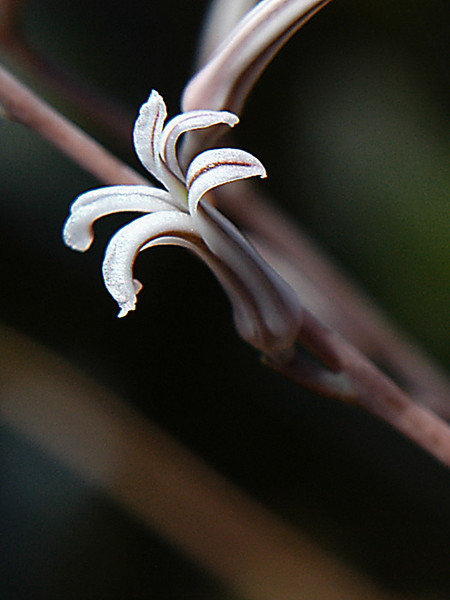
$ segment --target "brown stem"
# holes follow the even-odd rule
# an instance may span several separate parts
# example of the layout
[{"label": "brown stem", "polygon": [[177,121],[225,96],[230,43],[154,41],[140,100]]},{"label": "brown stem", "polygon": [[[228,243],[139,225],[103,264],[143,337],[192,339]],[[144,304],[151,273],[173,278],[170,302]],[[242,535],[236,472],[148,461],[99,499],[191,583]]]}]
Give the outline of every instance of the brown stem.
[{"label": "brown stem", "polygon": [[[336,329],[366,354],[393,373],[405,386],[411,395],[440,414],[443,418],[450,419],[450,391],[447,379],[425,355],[402,335],[396,329],[355,284],[342,274],[309,238],[307,234],[296,227],[278,211],[265,202],[244,182],[240,194],[245,193],[246,202],[236,201],[238,194],[228,194],[228,188],[223,188],[218,195],[219,199],[225,197],[225,205],[235,219],[248,229],[253,241],[269,262],[273,262],[277,254],[282,254],[282,261],[290,263],[303,282],[305,275],[322,297],[322,303],[328,303],[326,315],[319,313],[320,318]],[[72,74],[63,71],[28,46],[22,32],[22,12],[27,0],[0,0],[0,41],[10,54],[38,74],[43,82],[60,92],[65,98],[80,105],[98,122],[102,122],[108,129],[128,138],[131,130],[131,120],[116,103],[104,95],[88,88],[83,82],[77,82]]]},{"label": "brown stem", "polygon": [[327,372],[316,368],[299,354],[291,363],[284,365],[267,364],[286,377],[322,395],[357,404],[392,426],[398,431],[446,465],[450,467],[450,426],[433,412],[417,404],[403,391],[362,354],[333,330],[325,326],[308,310],[304,310],[303,322],[298,337],[299,342],[316,357],[321,359],[331,370]]},{"label": "brown stem", "polygon": [[263,357],[263,363],[270,367],[289,379],[321,396],[332,398],[346,402],[355,402],[357,398],[357,392],[349,377],[345,373],[332,371],[298,353],[288,364],[275,364],[265,357]]},{"label": "brown stem", "polygon": [[303,323],[299,335],[299,341],[315,355],[333,356],[335,360],[334,368],[339,368],[340,373],[347,376],[352,390],[356,391],[356,397],[350,395],[348,400],[355,400],[369,412],[378,416],[448,466],[450,466],[450,427],[435,414],[416,403],[362,354],[334,331],[320,323],[309,311],[305,310]]},{"label": "brown stem", "polygon": [[0,44],[8,55],[18,64],[37,76],[42,84],[57,93],[73,106],[78,108],[82,107],[84,115],[89,119],[105,128],[108,133],[114,135],[123,141],[129,141],[134,116],[115,100],[95,87],[90,85],[73,73],[66,70],[28,44],[23,35],[22,16],[24,0],[0,0]]},{"label": "brown stem", "polygon": [[105,183],[110,184],[137,184],[148,183],[146,179],[141,176],[110,153],[106,149],[63,116],[0,65],[0,104],[6,116],[11,119],[29,127],[55,146],[84,169]]},{"label": "brown stem", "polygon": [[262,198],[248,182],[239,182],[234,189],[223,187],[217,193],[218,206],[244,229],[262,255],[281,272],[294,288],[298,289],[303,301],[302,287],[308,284],[314,292],[310,307],[318,317],[350,341],[364,354],[370,357],[396,376],[412,396],[445,418],[450,419],[450,388],[446,375],[433,364],[428,357],[400,332],[358,286],[349,280],[310,238],[306,232],[302,230],[267,201]]},{"label": "brown stem", "polygon": [[[450,427],[431,412],[419,407],[403,392],[355,349],[331,329],[323,325],[307,311],[298,339],[333,371],[342,373],[345,377],[331,382],[336,388],[350,384],[349,391],[342,393],[340,397],[347,395],[351,400],[356,393],[357,401],[368,410],[382,418],[445,464],[450,466]],[[81,166],[107,184],[137,184],[147,181],[108,152],[100,145],[44,102],[4,69],[0,67],[0,102],[7,116],[32,128]],[[317,372],[311,371],[305,373],[299,362],[297,372],[298,381],[303,385],[308,378],[319,380]],[[295,364],[277,369],[285,375],[296,380]]]}]

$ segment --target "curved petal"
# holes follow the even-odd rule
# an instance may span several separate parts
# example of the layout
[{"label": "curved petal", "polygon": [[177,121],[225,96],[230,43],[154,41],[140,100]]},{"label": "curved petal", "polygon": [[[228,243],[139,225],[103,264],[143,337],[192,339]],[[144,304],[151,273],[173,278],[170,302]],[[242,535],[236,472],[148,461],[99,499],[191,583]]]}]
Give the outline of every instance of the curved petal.
[{"label": "curved petal", "polygon": [[196,110],[187,113],[183,113],[171,119],[164,128],[161,138],[161,155],[171,172],[184,182],[185,177],[179,165],[176,152],[177,141],[181,135],[189,131],[207,128],[220,124],[224,124],[232,127],[239,122],[239,118],[232,113],[226,111]]},{"label": "curved petal", "polygon": [[141,107],[133,131],[133,141],[136,152],[142,164],[153,176],[159,180],[160,170],[160,158],[159,154],[161,133],[162,133],[164,122],[167,116],[166,106],[163,99],[156,90],[152,90],[148,99]]},{"label": "curved petal", "polygon": [[169,192],[148,186],[136,185],[119,185],[101,188],[81,194],[74,202],[71,207],[70,214],[64,225],[63,232],[63,238],[65,243],[74,250],[85,251],[90,247],[94,238],[93,225],[96,220],[104,216],[115,213],[128,211],[149,213],[159,211],[165,211],[174,209]]},{"label": "curved petal", "polygon": [[181,207],[185,206],[185,191],[175,175],[170,171],[162,160],[160,155],[161,147],[161,137],[165,120],[167,116],[166,106],[163,99],[157,91],[153,89],[147,101],[141,107],[133,131],[133,140],[136,152],[142,164],[156,179],[162,183],[171,194],[175,203]]},{"label": "curved petal", "polygon": [[293,348],[302,316],[302,309],[296,294],[292,289],[264,260],[231,222],[212,206],[205,202],[201,202],[203,195],[216,187],[229,182],[258,175],[262,177],[266,175],[265,169],[258,159],[246,152],[234,149],[217,149],[204,152],[192,161],[187,174],[188,206],[198,231],[209,248],[243,283],[253,304],[257,309],[261,322],[258,332],[258,339],[251,342],[274,360],[284,360]]},{"label": "curved petal", "polygon": [[161,236],[188,237],[195,234],[192,218],[188,214],[175,211],[165,211],[143,216],[136,219],[118,231],[111,239],[106,250],[102,270],[105,284],[109,292],[117,302],[120,308],[119,317],[123,317],[131,310],[135,310],[137,287],[137,283],[132,276],[133,265],[139,250],[147,243]]},{"label": "curved petal", "polygon": [[264,178],[266,174],[265,168],[259,160],[251,154],[242,150],[227,148],[221,148],[206,151],[197,156],[190,164],[186,177],[186,184],[188,191],[188,205],[191,215],[195,212],[199,201],[203,195],[215,187],[238,180],[256,176]]}]

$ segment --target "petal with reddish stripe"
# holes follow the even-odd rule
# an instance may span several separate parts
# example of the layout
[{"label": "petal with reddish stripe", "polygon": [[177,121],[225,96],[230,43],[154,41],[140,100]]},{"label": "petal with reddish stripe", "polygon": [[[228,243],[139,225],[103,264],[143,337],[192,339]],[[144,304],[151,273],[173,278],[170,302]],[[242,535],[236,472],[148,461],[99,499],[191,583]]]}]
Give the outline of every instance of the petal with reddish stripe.
[{"label": "petal with reddish stripe", "polygon": [[203,129],[222,124],[232,127],[239,122],[239,118],[232,113],[226,111],[196,110],[181,114],[171,119],[164,128],[161,138],[161,154],[169,169],[183,182],[185,178],[180,168],[177,156],[176,148],[179,137],[185,133],[195,130]]}]

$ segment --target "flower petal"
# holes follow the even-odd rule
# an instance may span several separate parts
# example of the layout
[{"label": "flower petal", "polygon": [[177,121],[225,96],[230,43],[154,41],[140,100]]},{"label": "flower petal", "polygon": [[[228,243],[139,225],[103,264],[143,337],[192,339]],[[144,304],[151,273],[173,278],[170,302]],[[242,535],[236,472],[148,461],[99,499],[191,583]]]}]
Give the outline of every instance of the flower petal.
[{"label": "flower petal", "polygon": [[159,181],[163,184],[170,193],[174,201],[180,208],[184,208],[186,203],[186,196],[184,187],[161,159],[161,139],[164,123],[167,116],[166,106],[163,99],[158,92],[153,89],[147,101],[141,107],[133,131],[133,139],[136,152],[143,166]]},{"label": "flower petal", "polygon": [[245,339],[275,361],[284,361],[290,358],[301,322],[303,313],[298,297],[290,286],[258,253],[235,226],[210,204],[206,202],[199,202],[193,217],[195,224],[205,243],[215,255],[233,271],[247,291],[248,301],[255,307],[254,312],[259,318],[258,326],[253,329],[254,339]]},{"label": "flower petal", "polygon": [[164,122],[167,116],[166,106],[163,99],[157,91],[153,90],[148,99],[141,107],[133,131],[133,141],[136,152],[142,164],[153,176],[159,180],[160,170],[160,158],[159,154],[161,133],[162,133]]},{"label": "flower petal", "polygon": [[179,165],[176,152],[177,141],[181,135],[189,131],[207,128],[221,124],[225,124],[232,127],[239,121],[238,117],[232,113],[226,111],[197,110],[183,113],[171,119],[164,128],[161,138],[161,155],[171,172],[184,182],[185,177]]},{"label": "flower petal", "polygon": [[262,177],[267,176],[264,167],[256,157],[242,150],[230,149],[216,149],[203,152],[192,161],[187,174],[188,206],[198,231],[209,248],[217,256],[233,271],[248,291],[248,294],[260,317],[260,327],[254,330],[257,334],[257,339],[247,340],[274,360],[285,360],[288,354],[292,352],[302,316],[302,309],[297,296],[290,286],[270,267],[233,224],[211,205],[206,202],[201,202],[203,196],[209,191],[226,183],[258,175]]},{"label": "flower petal", "polygon": [[106,250],[103,265],[103,275],[105,284],[108,290],[120,307],[119,317],[123,317],[131,310],[135,309],[137,288],[137,283],[132,276],[133,264],[140,249],[146,244],[159,237],[170,236],[191,236],[195,234],[192,218],[188,214],[177,211],[165,211],[143,216],[136,219],[118,231],[111,239]]},{"label": "flower petal", "polygon": [[93,224],[97,219],[110,214],[127,211],[149,212],[173,210],[174,206],[171,202],[171,197],[167,191],[149,186],[137,185],[119,185],[101,188],[81,194],[72,204],[70,214],[64,225],[63,234],[64,242],[74,250],[85,251],[90,247],[94,238]]},{"label": "flower petal", "polygon": [[260,161],[250,153],[237,149],[223,148],[206,151],[197,156],[190,164],[186,177],[186,184],[188,191],[188,202],[189,210],[192,215],[195,212],[197,205],[202,196],[212,189],[226,183],[255,176],[266,177],[266,172],[264,167]]}]

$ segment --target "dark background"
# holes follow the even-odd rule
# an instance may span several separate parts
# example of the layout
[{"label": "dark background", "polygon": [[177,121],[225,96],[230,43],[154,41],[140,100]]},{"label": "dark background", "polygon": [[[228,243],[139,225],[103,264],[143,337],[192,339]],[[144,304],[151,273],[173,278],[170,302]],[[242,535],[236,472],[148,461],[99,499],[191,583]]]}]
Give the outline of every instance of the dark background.
[{"label": "dark background", "polygon": [[[420,598],[449,598],[450,485],[447,471],[384,425],[354,409],[303,392],[260,365],[256,353],[240,341],[234,331],[226,298],[206,268],[184,251],[168,248],[155,249],[139,258],[135,272],[144,285],[136,312],[119,321],[115,317],[117,308],[102,285],[100,266],[106,240],[123,220],[114,218],[98,223],[95,247],[85,256],[70,251],[61,243],[60,230],[73,197],[99,183],[31,132],[8,122],[0,121],[0,254],[2,281],[0,308],[3,322],[45,344],[122,395],[252,495],[309,533],[314,539],[386,587]],[[385,2],[335,0],[301,30],[275,59],[251,95],[236,133],[239,146],[258,155],[270,172],[264,189],[319,241],[434,358],[447,365],[449,279],[448,224],[448,12],[444,0]],[[91,490],[26,441],[4,427],[1,438],[1,503],[4,549],[1,554],[0,597],[9,599],[230,598],[218,584],[97,492]],[[179,96],[191,70],[205,2],[131,0],[127,2],[34,0],[28,3],[26,23],[28,39],[63,65],[116,97],[134,114],[153,87],[162,94],[172,115],[179,111]],[[25,74],[26,80],[64,112],[137,168],[131,145],[126,148],[78,109]]]}]

